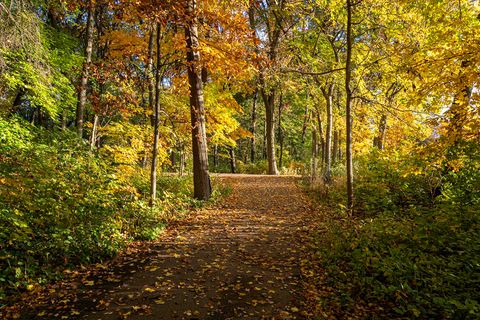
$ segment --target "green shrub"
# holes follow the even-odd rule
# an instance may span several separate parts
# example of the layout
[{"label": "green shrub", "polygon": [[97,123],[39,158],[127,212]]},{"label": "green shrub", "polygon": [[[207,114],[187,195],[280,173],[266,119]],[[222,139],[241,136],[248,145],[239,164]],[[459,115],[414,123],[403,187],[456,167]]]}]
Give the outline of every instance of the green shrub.
[{"label": "green shrub", "polygon": [[259,160],[261,161],[257,161],[254,163],[244,163],[240,161],[237,161],[237,169],[239,173],[248,174],[266,174],[268,170],[268,164],[266,160]]},{"label": "green shrub", "polygon": [[21,119],[0,119],[0,298],[13,291],[24,288],[34,282],[44,282],[57,274],[54,270],[81,263],[91,263],[113,256],[133,239],[151,240],[157,238],[167,222],[185,214],[190,207],[200,205],[199,201],[191,200],[192,188],[191,177],[158,177],[158,201],[153,209],[148,204],[149,174],[139,168],[131,179],[121,179],[117,177],[116,167],[91,151],[89,146],[80,140],[71,132],[53,132],[31,126]]},{"label": "green shrub", "polygon": [[[456,148],[455,157],[463,159],[461,169],[449,170],[440,181],[432,179],[430,174],[404,174],[413,171],[417,164],[415,159],[406,157],[395,160],[383,159],[377,153],[362,159],[357,164],[356,194],[357,206],[355,214],[352,218],[336,208],[330,216],[325,215],[325,224],[316,235],[317,247],[327,283],[335,292],[322,300],[325,307],[346,313],[353,312],[355,304],[383,306],[380,318],[463,319],[477,319],[480,315],[480,293],[478,289],[480,282],[480,181],[478,146],[467,145]],[[343,190],[334,185],[327,197],[331,200],[324,202],[331,205],[343,197]],[[433,198],[430,189],[441,184],[441,196]],[[437,172],[435,176],[441,176],[442,172]]]}]

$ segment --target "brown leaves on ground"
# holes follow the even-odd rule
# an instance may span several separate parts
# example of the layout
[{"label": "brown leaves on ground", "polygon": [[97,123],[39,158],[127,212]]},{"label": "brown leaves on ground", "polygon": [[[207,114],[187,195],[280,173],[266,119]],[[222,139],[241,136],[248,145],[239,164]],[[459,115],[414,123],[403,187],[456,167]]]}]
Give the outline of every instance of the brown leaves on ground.
[{"label": "brown leaves on ground", "polygon": [[221,180],[233,187],[233,192],[221,205],[199,211],[186,220],[171,226],[157,242],[141,243],[129,248],[125,254],[106,265],[98,265],[86,270],[72,272],[66,280],[25,295],[22,301],[1,311],[4,317],[30,319],[302,319],[311,318],[315,300],[310,279],[315,274],[311,269],[311,253],[309,248],[308,229],[311,212],[308,201],[296,185],[295,178],[288,177],[235,175],[222,175]]}]

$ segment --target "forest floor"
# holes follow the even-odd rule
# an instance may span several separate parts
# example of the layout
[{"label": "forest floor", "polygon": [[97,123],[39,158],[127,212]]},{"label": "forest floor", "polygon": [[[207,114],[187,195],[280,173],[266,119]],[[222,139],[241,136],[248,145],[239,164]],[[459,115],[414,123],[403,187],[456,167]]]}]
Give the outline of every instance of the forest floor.
[{"label": "forest floor", "polygon": [[312,255],[309,237],[312,213],[308,199],[297,185],[298,178],[244,175],[220,175],[221,182],[232,187],[232,193],[219,204],[195,212],[188,218],[169,226],[157,241],[137,243],[131,246],[121,255],[109,263],[67,272],[64,280],[24,294],[18,302],[0,312],[5,318],[36,319],[271,319],[309,319],[315,304],[315,296],[310,279],[314,274],[312,270]]}]

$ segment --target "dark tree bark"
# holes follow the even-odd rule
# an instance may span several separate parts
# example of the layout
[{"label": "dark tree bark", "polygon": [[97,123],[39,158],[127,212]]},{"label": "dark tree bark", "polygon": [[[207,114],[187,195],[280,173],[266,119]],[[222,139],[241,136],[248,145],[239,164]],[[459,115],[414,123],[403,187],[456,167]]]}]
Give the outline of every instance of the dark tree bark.
[{"label": "dark tree bark", "polygon": [[86,39],[85,58],[85,62],[83,66],[79,89],[78,96],[78,100],[76,112],[76,122],[77,134],[81,137],[83,136],[83,132],[84,116],[87,99],[87,89],[89,73],[92,60],[93,42],[94,21],[95,7],[95,3],[93,0],[89,0],[89,4],[87,22]]},{"label": "dark tree bark", "polygon": [[267,159],[267,128],[266,121],[264,121],[263,139],[262,152],[263,158],[264,160]]},{"label": "dark tree bark", "polygon": [[311,184],[315,183],[317,175],[318,157],[318,137],[317,130],[315,125],[313,125],[312,128],[312,139],[311,160]]},{"label": "dark tree bark", "polygon": [[338,130],[334,130],[333,141],[333,148],[332,153],[333,151],[332,158],[332,163],[337,163],[339,159],[339,134]]},{"label": "dark tree bark", "polygon": [[350,211],[353,210],[354,197],[353,190],[353,165],[352,142],[352,127],[353,123],[352,112],[352,100],[351,77],[352,67],[351,62],[353,41],[352,40],[352,5],[351,0],[347,0],[347,28],[346,37],[347,42],[346,75],[345,79],[346,97],[346,158],[347,180],[347,207]]},{"label": "dark tree bark", "polygon": [[231,173],[236,173],[236,164],[235,151],[233,147],[230,147],[229,150],[230,159],[230,163]]},{"label": "dark tree bark", "polygon": [[251,121],[252,119],[251,126],[251,131],[252,135],[251,142],[250,159],[253,164],[255,162],[256,144],[256,128],[257,112],[256,107],[257,109],[258,89],[256,89],[254,94],[253,101],[252,112]]},{"label": "dark tree bark", "polygon": [[384,112],[381,117],[378,128],[378,132],[376,137],[374,137],[374,146],[378,148],[379,150],[383,150],[385,141],[387,125],[387,116]]},{"label": "dark tree bark", "polygon": [[151,173],[150,198],[150,205],[153,206],[156,199],[157,189],[157,174],[158,152],[159,137],[160,115],[160,93],[162,84],[161,73],[161,27],[160,23],[157,23],[156,32],[156,38],[157,60],[155,76],[155,93],[154,128],[154,139],[152,155]]},{"label": "dark tree bark", "polygon": [[[319,143],[321,148],[320,147],[322,157],[321,158],[321,162],[322,168],[325,163],[325,142],[323,132],[323,123],[321,118],[321,114],[318,106],[315,107],[317,108],[315,108],[318,126],[318,132],[320,139]],[[318,138],[317,140],[317,145],[318,143]]]},{"label": "dark tree bark", "polygon": [[188,20],[185,30],[187,52],[188,74],[190,89],[190,97],[192,136],[193,164],[194,186],[194,198],[202,200],[208,200],[211,195],[211,187],[208,166],[207,143],[205,125],[205,112],[201,71],[198,34],[198,19],[196,15],[196,0],[186,0]]},{"label": "dark tree bark", "polygon": [[24,94],[24,90],[22,89],[20,89],[15,97],[15,98],[13,102],[13,110],[14,112],[18,111],[18,110],[21,105],[23,101],[22,99]]},{"label": "dark tree bark", "polygon": [[281,92],[279,105],[278,110],[278,131],[279,151],[279,167],[282,168],[283,154],[283,146],[284,141],[283,136],[282,119],[283,103],[283,92]]}]

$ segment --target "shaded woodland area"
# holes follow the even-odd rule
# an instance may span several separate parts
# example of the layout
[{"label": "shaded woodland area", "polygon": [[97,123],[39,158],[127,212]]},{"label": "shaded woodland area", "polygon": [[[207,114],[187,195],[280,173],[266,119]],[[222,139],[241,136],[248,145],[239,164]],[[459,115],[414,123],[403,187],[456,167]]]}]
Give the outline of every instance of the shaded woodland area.
[{"label": "shaded woodland area", "polygon": [[317,213],[309,226],[316,297],[316,316],[328,318],[363,317],[475,319],[479,317],[480,241],[480,110],[478,106],[480,70],[480,4],[469,0],[384,1],[362,0],[247,0],[119,1],[97,0],[0,0],[0,307],[7,307],[20,293],[31,292],[62,277],[63,270],[109,260],[133,242],[158,239],[167,226],[190,215],[203,206],[222,201],[231,190],[210,173],[234,173],[299,176],[299,185],[309,194]]}]

